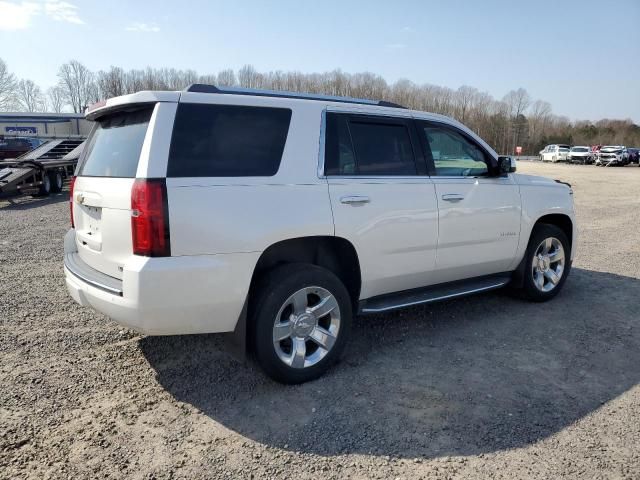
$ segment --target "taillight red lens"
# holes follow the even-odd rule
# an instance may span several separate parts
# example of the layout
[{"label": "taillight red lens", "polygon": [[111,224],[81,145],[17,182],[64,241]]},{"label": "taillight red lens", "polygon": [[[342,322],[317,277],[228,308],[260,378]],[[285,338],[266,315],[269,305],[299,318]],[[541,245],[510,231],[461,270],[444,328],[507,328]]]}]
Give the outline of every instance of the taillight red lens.
[{"label": "taillight red lens", "polygon": [[136,179],[132,188],[131,201],[132,218],[131,218],[133,254],[152,257],[170,256],[170,244],[168,210],[166,184],[164,179]]},{"label": "taillight red lens", "polygon": [[73,210],[73,206],[74,202],[73,198],[74,194],[74,187],[76,179],[76,178],[77,177],[73,176],[70,181],[70,197],[69,201],[70,209],[71,227],[75,229]]}]

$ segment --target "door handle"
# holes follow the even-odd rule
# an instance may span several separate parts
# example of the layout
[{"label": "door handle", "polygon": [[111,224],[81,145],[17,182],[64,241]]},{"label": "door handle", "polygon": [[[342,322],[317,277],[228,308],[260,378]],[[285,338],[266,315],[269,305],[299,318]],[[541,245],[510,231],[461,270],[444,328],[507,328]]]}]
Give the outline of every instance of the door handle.
[{"label": "door handle", "polygon": [[454,202],[458,202],[464,200],[464,196],[460,194],[445,194],[441,197],[443,201]]},{"label": "door handle", "polygon": [[346,204],[356,204],[354,205],[369,203],[371,199],[367,196],[356,195],[352,195],[350,196],[344,196],[340,198],[341,203]]}]

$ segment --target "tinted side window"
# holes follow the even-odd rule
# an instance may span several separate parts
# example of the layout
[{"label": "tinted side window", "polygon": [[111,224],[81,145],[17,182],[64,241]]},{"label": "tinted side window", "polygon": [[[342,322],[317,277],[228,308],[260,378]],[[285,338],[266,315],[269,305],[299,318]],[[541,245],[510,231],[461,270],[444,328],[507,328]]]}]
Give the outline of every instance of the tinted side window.
[{"label": "tinted side window", "polygon": [[326,122],[325,161],[325,175],[356,175],[356,163],[347,121],[347,116],[331,113],[327,113]]},{"label": "tinted side window", "polygon": [[475,144],[455,129],[443,125],[427,124],[423,126],[426,144],[429,149],[435,165],[436,175],[441,176],[480,176],[488,174],[488,160],[486,154]]},{"label": "tinted side window", "polygon": [[417,175],[414,153],[408,129],[405,123],[381,120],[360,120],[356,117],[328,113],[327,118],[327,125],[325,151],[325,175],[396,176]]},{"label": "tinted side window", "polygon": [[176,116],[170,150],[167,177],[220,177],[243,176],[273,176],[279,167],[287,137],[292,110],[277,108],[198,104],[179,104]]}]

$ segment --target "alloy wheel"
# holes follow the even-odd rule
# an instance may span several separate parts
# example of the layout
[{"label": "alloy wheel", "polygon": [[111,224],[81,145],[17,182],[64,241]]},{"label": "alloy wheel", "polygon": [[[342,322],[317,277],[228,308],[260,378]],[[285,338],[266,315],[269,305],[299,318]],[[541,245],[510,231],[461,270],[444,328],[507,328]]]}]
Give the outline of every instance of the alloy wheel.
[{"label": "alloy wheel", "polygon": [[565,266],[565,253],[561,241],[554,237],[549,237],[542,241],[536,249],[532,261],[531,270],[533,278],[533,282],[537,289],[542,292],[549,292],[555,288],[559,284],[563,274]]},{"label": "alloy wheel", "polygon": [[289,297],[284,303],[278,312],[274,321],[273,332],[273,344],[278,358],[289,367],[296,368],[306,368],[317,364],[329,353],[335,344],[339,333],[341,320],[340,311],[336,298],[326,289],[316,286],[301,288]]}]

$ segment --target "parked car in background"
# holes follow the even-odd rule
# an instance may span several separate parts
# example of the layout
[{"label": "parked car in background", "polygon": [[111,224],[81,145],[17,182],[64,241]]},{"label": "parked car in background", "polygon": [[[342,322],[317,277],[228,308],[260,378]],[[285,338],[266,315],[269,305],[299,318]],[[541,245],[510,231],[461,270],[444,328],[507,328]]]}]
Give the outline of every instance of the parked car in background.
[{"label": "parked car in background", "polygon": [[638,163],[639,167],[640,165],[640,148],[630,147],[631,148],[627,148],[628,156],[629,163]]},{"label": "parked car in background", "polygon": [[562,144],[555,144],[553,145],[549,145],[539,152],[541,161],[549,161],[553,162],[562,161],[567,161],[570,149],[570,145]]},{"label": "parked car in background", "polygon": [[623,166],[629,164],[629,156],[626,147],[622,146],[603,146],[599,152],[595,164],[598,166]]},{"label": "parked car in background", "polygon": [[572,163],[589,164],[593,163],[593,154],[589,146],[575,146],[570,149],[568,156],[568,160]]},{"label": "parked car in background", "polygon": [[72,227],[65,238],[64,268],[68,290],[75,301],[104,313],[123,325],[151,335],[233,332],[237,342],[251,350],[262,368],[273,378],[284,383],[298,383],[318,377],[337,359],[347,343],[353,315],[372,314],[499,288],[508,284],[535,302],[550,300],[560,291],[570,271],[576,236],[572,190],[567,183],[515,172],[515,160],[498,154],[474,132],[453,119],[370,100],[193,85],[183,92],[143,92],[110,99],[86,113],[96,124],[79,163],[70,196]]},{"label": "parked car in background", "polygon": [[0,160],[5,159],[12,159],[18,157],[23,154],[29,151],[33,148],[31,143],[29,139],[23,138],[0,138]]}]

